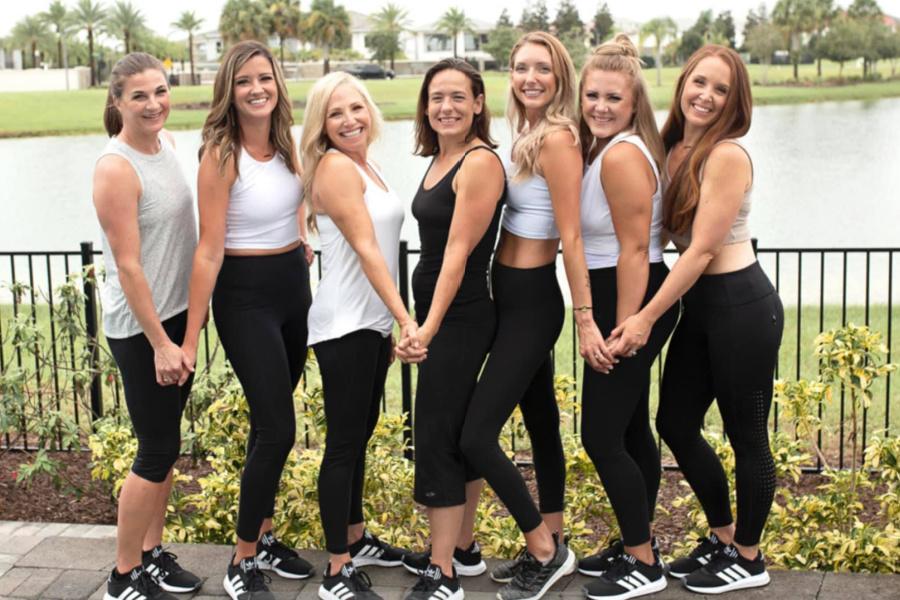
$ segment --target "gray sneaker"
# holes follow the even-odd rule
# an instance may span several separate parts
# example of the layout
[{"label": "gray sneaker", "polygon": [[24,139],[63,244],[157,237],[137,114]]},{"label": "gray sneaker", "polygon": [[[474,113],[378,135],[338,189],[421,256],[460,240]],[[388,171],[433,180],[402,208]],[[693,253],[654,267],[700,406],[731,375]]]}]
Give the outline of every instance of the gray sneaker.
[{"label": "gray sneaker", "polygon": [[556,551],[553,557],[546,565],[542,563],[526,551],[511,581],[497,592],[497,600],[538,600],[562,577],[572,572],[575,567],[575,556],[566,545],[557,542]]},{"label": "gray sneaker", "polygon": [[526,553],[526,549],[522,548],[513,560],[506,561],[501,563],[492,569],[490,576],[493,581],[500,583],[508,583],[512,581]]}]

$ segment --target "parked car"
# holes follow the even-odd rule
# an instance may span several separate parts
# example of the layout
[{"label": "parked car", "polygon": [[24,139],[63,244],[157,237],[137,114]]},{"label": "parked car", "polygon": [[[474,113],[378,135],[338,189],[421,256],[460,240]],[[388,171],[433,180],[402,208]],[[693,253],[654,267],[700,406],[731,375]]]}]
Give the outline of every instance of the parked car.
[{"label": "parked car", "polygon": [[393,71],[389,69],[385,69],[377,64],[367,63],[369,64],[352,65],[344,69],[343,70],[361,79],[392,79],[396,76]]}]

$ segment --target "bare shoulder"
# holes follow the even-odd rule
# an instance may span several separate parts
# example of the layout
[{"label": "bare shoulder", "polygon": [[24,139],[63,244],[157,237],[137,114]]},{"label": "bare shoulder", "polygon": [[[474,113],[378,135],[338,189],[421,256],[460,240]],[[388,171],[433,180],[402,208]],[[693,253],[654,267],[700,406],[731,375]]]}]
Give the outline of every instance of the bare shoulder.
[{"label": "bare shoulder", "polygon": [[176,146],[176,144],[174,136],[171,132],[165,129],[164,128],[161,132],[161,133],[174,149]]},{"label": "bare shoulder", "polygon": [[542,145],[542,150],[548,150],[552,151],[567,148],[577,148],[577,140],[571,131],[567,129],[558,129],[549,133],[544,137]]},{"label": "bare shoulder", "polygon": [[626,168],[630,166],[642,165],[647,163],[647,159],[641,150],[634,144],[626,142],[621,142],[616,144],[606,152],[603,158],[602,169],[615,169]]},{"label": "bare shoulder", "polygon": [[738,144],[726,141],[718,144],[712,149],[707,160],[707,169],[725,172],[736,169],[750,169],[751,164],[749,156],[744,148]]},{"label": "bare shoulder", "polygon": [[233,153],[226,158],[224,165],[220,169],[220,160],[221,150],[220,146],[213,146],[204,152],[200,160],[200,165],[199,176],[225,179],[230,185],[237,179],[236,158]]},{"label": "bare shoulder", "polygon": [[99,184],[107,186],[111,189],[124,186],[134,185],[139,187],[139,182],[136,172],[128,160],[121,156],[114,154],[107,154],[99,158],[95,166],[94,175],[95,186]]},{"label": "bare shoulder", "polygon": [[321,160],[316,169],[314,187],[318,196],[325,192],[340,193],[354,188],[363,189],[365,185],[352,159],[340,152],[328,152]]},{"label": "bare shoulder", "polygon": [[463,161],[460,169],[468,176],[480,179],[495,176],[504,176],[503,167],[499,159],[494,152],[486,147],[476,148],[468,153]]}]

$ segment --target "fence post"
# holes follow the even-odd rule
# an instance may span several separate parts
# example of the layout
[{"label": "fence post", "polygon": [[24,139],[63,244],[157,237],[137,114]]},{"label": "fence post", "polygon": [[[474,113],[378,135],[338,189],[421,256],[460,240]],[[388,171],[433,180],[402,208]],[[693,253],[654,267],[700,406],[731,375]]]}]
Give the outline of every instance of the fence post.
[{"label": "fence post", "polygon": [[93,248],[93,242],[82,242],[80,246],[83,278],[83,290],[85,298],[85,323],[88,336],[87,342],[90,346],[91,365],[94,375],[91,381],[91,401],[92,421],[103,416],[102,397],[102,381],[99,373],[98,328],[95,287],[94,283],[95,279]]},{"label": "fence post", "polygon": [[[404,456],[408,459],[414,459],[414,454],[412,446],[412,403],[411,380],[411,366],[406,363],[401,363],[401,380],[402,410],[405,415],[405,425],[403,437],[405,444]],[[399,255],[399,292],[405,307],[409,311],[409,295],[408,244],[407,240],[401,240]]]},{"label": "fence post", "polygon": [[758,238],[754,237],[751,238],[751,243],[754,254],[756,257],[758,254]]}]

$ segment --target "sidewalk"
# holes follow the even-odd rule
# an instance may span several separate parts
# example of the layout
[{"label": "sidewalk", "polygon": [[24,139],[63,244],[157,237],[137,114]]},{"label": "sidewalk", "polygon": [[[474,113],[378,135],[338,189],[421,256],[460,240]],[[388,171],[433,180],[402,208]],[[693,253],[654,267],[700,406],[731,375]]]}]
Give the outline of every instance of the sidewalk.
[{"label": "sidewalk", "polygon": [[[115,526],[74,525],[0,521],[0,599],[40,598],[78,600],[103,600],[106,577],[114,564],[115,550]],[[727,598],[780,600],[900,600],[900,575],[836,574],[815,572],[773,571],[771,584],[765,588],[729,594]],[[166,547],[177,554],[182,565],[205,579],[198,594],[178,596],[185,599],[204,600],[227,597],[222,586],[223,572],[232,551],[228,546],[175,544]],[[387,600],[401,600],[416,579],[402,568],[386,569],[367,567],[376,591]],[[270,588],[279,600],[316,600],[319,576],[301,582],[284,580],[273,575]],[[588,578],[577,575],[562,579],[545,597],[549,600],[582,600],[581,589]],[[475,578],[463,578],[467,600],[493,600],[498,586],[485,575]],[[667,590],[651,597],[657,600],[698,600],[704,597],[684,590],[678,581],[670,580]],[[326,559],[325,552],[303,550],[302,555],[320,570]],[[489,567],[498,562],[491,559]]]}]

